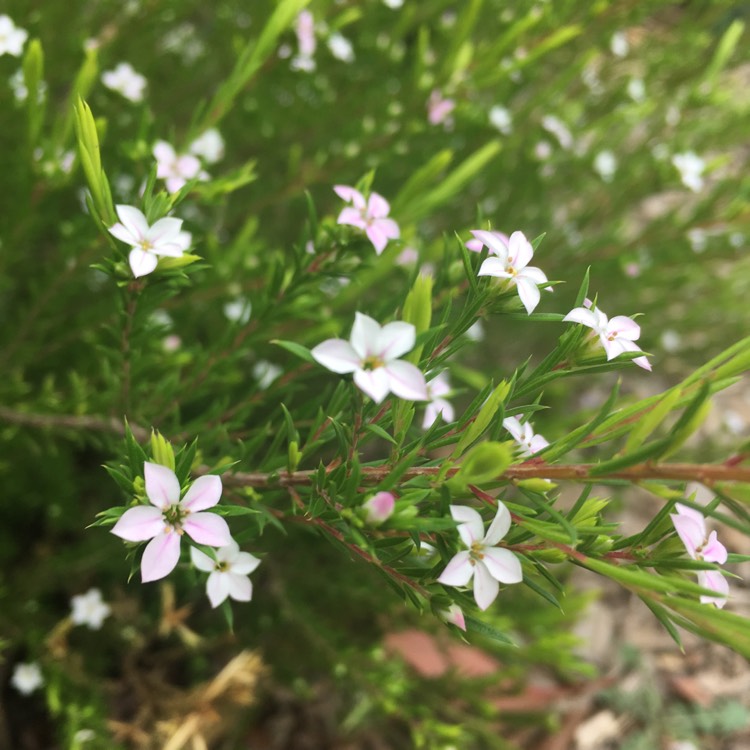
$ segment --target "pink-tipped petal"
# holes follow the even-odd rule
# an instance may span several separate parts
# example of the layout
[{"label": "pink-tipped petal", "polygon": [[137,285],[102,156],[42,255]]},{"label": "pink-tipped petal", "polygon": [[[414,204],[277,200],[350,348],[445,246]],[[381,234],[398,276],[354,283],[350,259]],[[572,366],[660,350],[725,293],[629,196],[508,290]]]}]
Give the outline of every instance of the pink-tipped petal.
[{"label": "pink-tipped petal", "polygon": [[222,486],[221,477],[214,475],[207,475],[199,478],[194,482],[179,505],[184,509],[193,512],[201,511],[214,506],[219,502],[222,492]]},{"label": "pink-tipped petal", "polygon": [[704,543],[705,537],[705,527],[702,523],[698,523],[695,519],[685,515],[679,514],[669,514],[672,520],[675,528],[688,553],[691,558],[697,559],[697,549]]},{"label": "pink-tipped petal", "polygon": [[652,371],[652,366],[646,356],[641,357],[633,358],[632,362],[638,366],[650,372]]},{"label": "pink-tipped petal", "polygon": [[616,332],[618,336],[631,341],[637,341],[641,332],[640,326],[633,320],[625,316],[615,316],[609,320],[608,330]]},{"label": "pink-tipped petal", "polygon": [[164,509],[179,502],[180,496],[180,485],[175,473],[167,467],[151,462],[144,462],[144,473],[146,494],[153,505],[159,508]]},{"label": "pink-tipped petal", "polygon": [[521,301],[530,316],[540,301],[540,293],[538,288],[534,282],[521,276],[515,276],[515,282]]},{"label": "pink-tipped petal", "polygon": [[496,514],[482,542],[488,547],[494,547],[499,541],[505,537],[511,525],[511,518],[510,513],[502,501],[498,500]]},{"label": "pink-tipped petal", "polygon": [[414,325],[406,322],[396,321],[387,324],[380,329],[373,347],[375,354],[384,361],[394,360],[409,352],[414,346],[416,339],[416,330]]},{"label": "pink-tipped petal", "polygon": [[521,564],[515,554],[509,550],[495,547],[493,548],[485,548],[483,562],[494,579],[502,583],[509,584],[513,584],[521,582],[523,577]]},{"label": "pink-tipped petal", "polygon": [[484,539],[484,524],[481,515],[474,509],[467,506],[450,505],[450,510],[453,520],[459,522],[458,531],[459,535],[465,546],[470,548],[474,543]]},{"label": "pink-tipped petal", "polygon": [[443,619],[447,622],[453,624],[465,632],[466,628],[465,620],[463,612],[460,606],[453,604],[447,609],[441,612]]},{"label": "pink-tipped petal", "polygon": [[180,175],[190,180],[201,173],[201,164],[199,159],[192,155],[187,154],[179,157],[176,164],[176,168]]},{"label": "pink-tipped petal", "polygon": [[214,572],[208,577],[206,591],[212,607],[216,608],[229,596],[229,579],[227,573]]},{"label": "pink-tipped petal", "polygon": [[201,571],[210,573],[214,571],[216,566],[216,561],[195,547],[190,548],[191,561],[196,568]]},{"label": "pink-tipped petal", "polygon": [[414,364],[399,360],[393,360],[384,369],[389,377],[389,388],[395,395],[405,400],[420,401],[425,401],[429,400],[426,382],[423,374]]},{"label": "pink-tipped petal", "polygon": [[143,554],[141,564],[141,576],[144,583],[161,579],[168,575],[177,565],[180,554],[180,536],[177,532],[170,530],[156,536],[146,547]]},{"label": "pink-tipped petal", "polygon": [[343,185],[335,185],[333,188],[337,195],[344,201],[353,203],[354,207],[363,210],[366,206],[366,202],[364,196],[359,191],[352,187]]},{"label": "pink-tipped petal", "polygon": [[485,259],[480,268],[477,275],[480,276],[491,276],[499,278],[509,279],[514,277],[507,271],[506,261],[496,256],[492,256]]},{"label": "pink-tipped petal", "polygon": [[128,261],[135,278],[139,278],[152,272],[156,269],[158,262],[157,256],[152,253],[135,247],[129,254]]},{"label": "pink-tipped petal", "polygon": [[716,531],[712,531],[701,551],[702,558],[708,562],[722,564],[726,563],[728,556],[727,548],[718,540]]},{"label": "pink-tipped petal", "polygon": [[328,370],[340,374],[345,374],[353,372],[361,365],[361,357],[352,347],[347,341],[340,339],[330,339],[323,342],[311,350],[311,354],[316,361]]},{"label": "pink-tipped petal", "polygon": [[112,533],[127,541],[138,542],[151,539],[161,533],[165,526],[161,509],[151,506],[140,505],[129,509],[123,514],[111,530]]},{"label": "pink-tipped petal", "polygon": [[116,212],[121,223],[131,236],[137,239],[143,239],[148,231],[149,227],[145,215],[139,210],[134,207],[126,205],[116,205]]},{"label": "pink-tipped petal", "polygon": [[388,237],[378,222],[372,222],[374,223],[367,224],[365,230],[367,236],[375,249],[377,255],[380,255],[388,244]]},{"label": "pink-tipped petal", "polygon": [[471,579],[474,573],[474,567],[471,562],[468,551],[461,551],[454,556],[443,571],[437,580],[441,584],[453,586],[466,586]]},{"label": "pink-tipped petal", "polygon": [[498,234],[489,231],[481,230],[472,230],[471,234],[505,263],[509,257],[509,251],[508,246]]},{"label": "pink-tipped petal", "polygon": [[184,530],[196,543],[214,547],[220,547],[228,545],[232,541],[229,528],[225,519],[213,513],[205,512],[199,512],[186,517],[181,525]]},{"label": "pink-tipped petal", "polygon": [[354,382],[360,389],[377,403],[381,403],[390,391],[390,379],[384,368],[382,367],[373,370],[357,370],[354,374]]},{"label": "pink-tipped petal", "polygon": [[390,210],[390,206],[387,200],[378,193],[372,192],[369,197],[367,205],[367,212],[370,217],[376,219],[382,219],[388,216]]},{"label": "pink-tipped petal", "polygon": [[723,608],[728,600],[729,592],[729,585],[727,580],[719,571],[707,570],[698,572],[698,584],[702,587],[711,591],[715,592],[715,596],[705,595],[701,595],[700,600],[703,603],[709,603],[713,604],[718,608]]},{"label": "pink-tipped petal", "polygon": [[474,598],[479,608],[484,611],[493,603],[499,592],[499,584],[497,580],[493,578],[488,569],[482,561],[476,563],[474,581]]},{"label": "pink-tipped petal", "polygon": [[252,584],[249,578],[243,575],[237,575],[233,572],[227,574],[229,589],[229,595],[233,600],[246,602],[252,600]]}]

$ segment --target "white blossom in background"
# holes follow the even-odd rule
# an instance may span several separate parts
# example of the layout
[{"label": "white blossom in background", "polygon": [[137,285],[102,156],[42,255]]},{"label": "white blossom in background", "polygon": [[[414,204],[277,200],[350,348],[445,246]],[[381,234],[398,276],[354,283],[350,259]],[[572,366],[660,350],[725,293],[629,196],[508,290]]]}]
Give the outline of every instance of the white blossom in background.
[{"label": "white blossom in background", "polygon": [[627,88],[627,93],[634,102],[641,103],[646,99],[646,93],[644,81],[639,78],[631,78],[628,83]]},{"label": "white blossom in background", "polygon": [[167,142],[160,140],[154,144],[153,155],[157,162],[157,177],[165,180],[166,187],[169,193],[174,193],[178,191],[190,180],[194,178],[207,179],[208,175],[203,173],[200,160],[194,154],[186,154],[178,155],[173,147]]},{"label": "white blossom in background", "polygon": [[694,192],[699,192],[704,186],[703,174],[705,170],[705,161],[693,151],[688,151],[673,155],[672,160],[672,164],[678,170],[681,179],[684,185]]},{"label": "white blossom in background", "polygon": [[616,56],[621,58],[626,56],[628,54],[630,47],[625,33],[621,31],[617,31],[612,36],[610,40],[610,51]]},{"label": "white blossom in background", "polygon": [[707,247],[709,236],[707,232],[700,228],[693,228],[688,231],[686,236],[694,253],[702,253]]},{"label": "white blossom in background", "polygon": [[96,739],[96,734],[93,729],[88,728],[84,728],[76,731],[72,738],[74,743],[83,744],[91,741]]},{"label": "white blossom in background", "polygon": [[189,145],[188,150],[190,153],[202,159],[205,163],[210,164],[216,163],[223,158],[225,150],[225,143],[219,131],[215,127],[206,131]]},{"label": "white blossom in background", "polygon": [[[21,103],[27,99],[28,95],[28,89],[27,89],[22,68],[19,68],[9,79],[9,84],[13,93],[16,102]],[[47,83],[43,80],[39,82],[37,93],[37,100],[40,104],[44,101],[47,91]]]},{"label": "white blossom in background", "polygon": [[422,425],[423,429],[429,429],[439,418],[448,423],[453,422],[455,418],[455,412],[451,403],[445,398],[451,391],[451,386],[447,374],[444,371],[427,383],[427,392],[429,401],[426,407],[425,413]]},{"label": "white blossom in background", "polygon": [[17,691],[24,695],[29,695],[44,685],[44,680],[39,665],[34,662],[30,663],[20,663],[15,666],[10,682]]},{"label": "white blossom in background", "polygon": [[283,374],[283,368],[268,361],[264,360],[260,360],[253,365],[252,372],[253,377],[257,382],[258,388],[265,390],[279,377]]},{"label": "white blossom in background", "polygon": [[738,249],[744,246],[745,242],[745,235],[741,232],[737,231],[730,233],[728,239],[729,243],[733,248]]},{"label": "white blossom in background", "polygon": [[499,583],[512,584],[520,582],[523,578],[521,564],[513,551],[495,546],[506,536],[511,524],[511,516],[506,506],[498,499],[496,516],[485,534],[482,516],[471,507],[451,505],[450,509],[453,520],[460,522],[458,529],[459,536],[467,549],[458,552],[450,561],[437,580],[444,585],[460,587],[466,586],[474,578],[473,590],[476,603],[481,610],[486,610],[499,594]]},{"label": "white blossom in background", "polygon": [[427,103],[428,115],[428,122],[432,125],[444,124],[447,128],[454,123],[451,114],[455,108],[456,104],[454,100],[449,98],[444,98],[441,92],[437,89],[432,91]]},{"label": "white blossom in background", "polygon": [[676,105],[670,105],[665,114],[665,123],[671,127],[676,127],[682,119],[681,109]]},{"label": "white blossom in background", "polygon": [[337,59],[346,63],[352,63],[355,59],[354,49],[351,42],[340,33],[334,32],[327,38],[327,45],[332,55]]},{"label": "white blossom in background", "polygon": [[542,118],[541,123],[542,127],[548,132],[554,135],[558,140],[562,148],[568,150],[572,148],[574,144],[573,136],[567,126],[557,117],[553,115],[547,115]]},{"label": "white blossom in background", "polygon": [[313,56],[317,46],[315,34],[315,25],[314,18],[311,12],[307,10],[303,10],[298,14],[295,24],[295,31],[297,38],[299,53],[292,59],[291,64],[292,69],[308,72],[315,70],[316,65]]},{"label": "white blossom in background", "polygon": [[510,111],[506,108],[499,105],[494,105],[489,112],[489,121],[492,126],[504,135],[510,135],[512,132],[512,117]]},{"label": "white blossom in background", "polygon": [[404,5],[404,0],[383,0],[383,3],[388,7],[392,9],[399,9]]},{"label": "white blossom in background", "polygon": [[530,423],[528,422],[522,424],[517,417],[508,417],[503,420],[503,426],[512,436],[520,448],[522,456],[530,456],[541,451],[550,444],[543,436],[534,433]]},{"label": "white blossom in background", "polygon": [[477,320],[473,325],[469,327],[465,333],[465,335],[470,341],[475,342],[482,342],[485,338],[485,334],[484,327],[481,320]]},{"label": "white blossom in background", "polygon": [[682,338],[679,333],[672,329],[667,329],[662,332],[661,339],[661,343],[664,350],[670,353],[674,353],[680,350],[683,344]]},{"label": "white blossom in background", "polygon": [[191,547],[190,552],[193,565],[199,570],[209,573],[206,586],[207,594],[212,607],[215,608],[228,598],[244,602],[250,601],[252,597],[252,584],[248,576],[259,566],[261,561],[249,553],[240,551],[238,544],[232,539],[230,543],[215,550],[215,560],[195,547]]},{"label": "white blossom in background", "polygon": [[28,32],[21,28],[17,27],[9,16],[2,14],[0,17],[0,56],[7,54],[16,57],[20,56],[23,50],[23,47],[28,37]]},{"label": "white blossom in background", "polygon": [[120,221],[108,229],[113,236],[133,247],[129,255],[129,263],[133,273],[136,278],[146,275],[155,270],[159,256],[174,257],[181,257],[185,249],[184,243],[185,237],[181,230],[182,220],[168,217],[160,219],[150,227],[144,214],[134,206],[116,205],[116,211]]},{"label": "white blossom in background", "polygon": [[537,142],[534,148],[534,154],[536,158],[540,161],[545,161],[551,157],[552,153],[552,148],[550,143],[545,140]]},{"label": "white blossom in background", "polygon": [[100,629],[104,621],[111,613],[111,608],[107,603],[103,601],[101,591],[96,588],[91,588],[84,594],[74,596],[71,600],[71,620],[74,625],[85,625],[91,629],[96,630]]},{"label": "white blossom in background", "polygon": [[125,98],[135,103],[141,102],[144,97],[144,91],[147,84],[146,78],[135,71],[131,64],[127,62],[121,62],[113,70],[102,72],[102,83],[108,88],[120,94]]},{"label": "white blossom in background", "polygon": [[249,321],[252,313],[252,306],[251,302],[248,298],[240,297],[223,305],[223,311],[226,318],[230,321],[244,325]]},{"label": "white blossom in background", "polygon": [[478,276],[491,276],[503,279],[516,286],[521,301],[530,315],[541,300],[538,286],[549,282],[546,276],[539,268],[528,266],[534,255],[533,248],[521,231],[514,231],[506,243],[493,232],[481,230],[472,230],[473,236],[488,247],[492,255],[483,262],[478,272]]},{"label": "white blossom in background", "polygon": [[314,359],[325,368],[339,374],[353,373],[355,384],[375,402],[380,404],[390,391],[402,399],[425,402],[428,398],[427,387],[423,373],[415,365],[398,359],[413,348],[416,340],[416,329],[412,324],[399,321],[389,323],[382,327],[370,317],[357,311],[349,342],[342,339],[329,339],[316,346],[311,352]]},{"label": "white blossom in background", "polygon": [[611,182],[617,170],[617,160],[613,152],[606,150],[598,153],[595,158],[593,165],[594,169],[605,182]]}]

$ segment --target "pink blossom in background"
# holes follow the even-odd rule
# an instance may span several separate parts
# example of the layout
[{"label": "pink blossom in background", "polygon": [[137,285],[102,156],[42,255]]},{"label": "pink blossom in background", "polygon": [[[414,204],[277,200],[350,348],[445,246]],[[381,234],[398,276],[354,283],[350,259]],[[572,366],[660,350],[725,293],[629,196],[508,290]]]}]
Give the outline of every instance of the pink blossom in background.
[{"label": "pink blossom in background", "polygon": [[443,124],[450,125],[452,122],[451,114],[457,105],[453,99],[443,97],[441,92],[437,89],[432,91],[427,104],[428,114],[428,120],[431,125],[436,125]]},{"label": "pink blossom in background", "polygon": [[205,179],[200,160],[193,154],[178,155],[173,147],[167,142],[160,140],[154,144],[153,154],[157,162],[157,177],[165,180],[166,188],[169,193],[174,193],[180,190],[188,181],[198,177]]},{"label": "pink blossom in background", "polygon": [[375,248],[376,254],[381,255],[389,240],[400,238],[400,231],[397,223],[388,217],[390,206],[386,199],[377,193],[372,192],[367,200],[359,191],[350,186],[336,185],[334,190],[340,198],[352,205],[343,209],[338,216],[337,223],[356,227],[365,231],[368,238]]}]

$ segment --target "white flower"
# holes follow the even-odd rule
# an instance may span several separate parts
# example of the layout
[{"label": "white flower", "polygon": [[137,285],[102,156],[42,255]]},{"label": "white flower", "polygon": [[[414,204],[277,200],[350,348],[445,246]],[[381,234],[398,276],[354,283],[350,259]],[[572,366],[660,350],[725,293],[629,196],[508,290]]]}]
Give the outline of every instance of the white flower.
[{"label": "white flower", "polygon": [[451,387],[446,373],[441,373],[426,384],[429,402],[426,407],[425,413],[422,425],[424,429],[428,429],[440,418],[447,423],[454,421],[455,415],[453,406],[443,397],[451,392]]},{"label": "white flower", "polygon": [[279,376],[283,374],[283,369],[279,366],[265,360],[261,360],[253,364],[252,373],[257,382],[258,388],[265,391]]},{"label": "white flower", "polygon": [[338,33],[333,33],[328,37],[327,44],[332,55],[337,59],[347,63],[353,62],[355,58],[353,47],[350,41]]},{"label": "white flower", "polygon": [[109,605],[102,600],[102,595],[100,590],[96,588],[92,588],[84,594],[74,596],[71,601],[72,612],[71,619],[74,625],[85,625],[94,630],[100,629],[104,620],[111,614],[111,609]]},{"label": "white flower", "polygon": [[226,318],[232,322],[238,323],[242,325],[246,324],[250,319],[252,311],[252,306],[249,298],[241,297],[227,303],[223,306],[223,311]]},{"label": "white flower", "polygon": [[382,327],[370,317],[357,311],[349,342],[341,339],[328,339],[310,351],[315,360],[328,369],[339,374],[354,373],[354,383],[376,402],[380,404],[390,391],[403,399],[422,401],[429,399],[424,375],[415,365],[397,359],[413,349],[416,338],[416,328],[407,322],[391,322]]},{"label": "white flower", "polygon": [[574,144],[574,140],[570,131],[564,123],[557,117],[553,115],[548,115],[542,118],[541,123],[543,128],[554,135],[558,140],[564,149],[569,150]]},{"label": "white flower", "polygon": [[610,48],[613,54],[618,57],[625,57],[629,51],[629,44],[626,35],[621,31],[617,31],[612,36],[610,42]]},{"label": "white flower", "polygon": [[698,192],[703,188],[704,184],[703,173],[705,169],[705,164],[704,160],[692,151],[675,154],[672,158],[672,163],[679,172],[682,181],[684,185],[694,192]]},{"label": "white flower", "polygon": [[499,500],[496,515],[485,535],[482,518],[476,510],[465,506],[450,505],[451,514],[454,520],[461,522],[458,528],[459,535],[467,549],[459,552],[453,557],[437,580],[442,584],[459,587],[466,586],[474,577],[474,596],[479,609],[486,610],[498,595],[500,582],[508,584],[519,583],[523,578],[521,565],[515,554],[509,550],[497,547],[497,543],[507,534],[511,524],[511,516],[505,505]]},{"label": "white flower", "polygon": [[490,124],[500,132],[505,135],[511,134],[512,130],[512,119],[510,111],[506,108],[499,105],[495,105],[490,109],[489,116]]},{"label": "white flower", "polygon": [[[623,316],[616,316],[609,320],[607,315],[597,308],[578,307],[573,309],[564,317],[563,321],[580,323],[592,329],[599,337],[600,341],[606,352],[608,361],[625,352],[638,352],[642,351],[634,342],[638,340],[641,330],[639,325],[629,317]],[[652,370],[646,356],[634,358],[633,363],[646,370]]]},{"label": "white flower", "polygon": [[303,10],[297,17],[295,24],[295,31],[298,42],[299,54],[293,58],[291,65],[292,69],[309,72],[315,70],[315,63],[313,56],[316,48],[315,27],[314,18],[311,12],[307,10]]},{"label": "white flower", "polygon": [[24,695],[29,695],[39,688],[45,683],[38,663],[20,663],[15,666],[13,674],[11,678],[11,683],[18,691]]},{"label": "white flower", "polygon": [[645,85],[643,80],[639,78],[631,78],[627,86],[627,93],[635,102],[639,103],[644,101],[646,96]]},{"label": "white flower", "polygon": [[610,182],[614,176],[617,168],[617,161],[615,155],[608,149],[597,154],[594,161],[594,168],[595,170],[605,182]]},{"label": "white flower", "polygon": [[165,179],[165,183],[169,193],[174,193],[178,191],[190,180],[196,177],[205,179],[209,176],[201,171],[201,164],[198,158],[191,154],[178,155],[170,144],[161,140],[156,142],[153,148],[153,154],[157,162],[157,177]]},{"label": "white flower", "polygon": [[0,56],[7,54],[17,57],[21,55],[25,42],[28,37],[28,32],[16,26],[10,17],[6,15],[0,15]]},{"label": "white flower", "polygon": [[102,72],[102,83],[108,88],[119,93],[127,99],[135,103],[143,101],[144,96],[144,92],[147,82],[143,76],[136,72],[130,63],[122,62],[116,66],[114,70]]},{"label": "white flower", "polygon": [[687,231],[687,237],[692,249],[694,253],[701,253],[706,249],[709,237],[708,233],[704,230],[700,228],[693,228]]},{"label": "white flower", "polygon": [[542,450],[550,444],[543,436],[535,434],[529,422],[523,423],[523,425],[517,417],[508,417],[503,420],[503,427],[510,433],[521,449],[522,456],[530,456]]},{"label": "white flower", "polygon": [[470,341],[475,342],[479,342],[483,341],[485,337],[485,333],[483,325],[481,320],[477,320],[475,323],[466,330],[465,335]]},{"label": "white flower", "polygon": [[388,7],[392,9],[398,9],[402,7],[404,3],[404,0],[383,0],[384,4]]},{"label": "white flower", "polygon": [[206,586],[207,595],[213,608],[218,606],[229,597],[237,601],[250,601],[252,597],[252,584],[248,576],[257,568],[261,561],[249,553],[240,551],[238,544],[233,540],[227,545],[216,549],[214,560],[193,546],[190,551],[193,565],[200,570],[209,574]]},{"label": "white flower", "polygon": [[133,206],[117,205],[116,210],[120,221],[107,230],[117,238],[133,247],[129,255],[129,264],[136,278],[150,273],[156,268],[159,256],[180,257],[184,250],[184,238],[181,234],[182,220],[174,218],[161,218],[150,227],[142,212]]},{"label": "white flower", "polygon": [[474,237],[486,245],[494,256],[488,257],[483,263],[478,272],[479,276],[491,276],[506,279],[517,287],[520,299],[529,314],[533,312],[540,299],[538,286],[549,282],[546,276],[539,268],[527,266],[533,257],[533,248],[521,231],[513,232],[506,244],[496,233],[482,230],[471,230]]},{"label": "white flower", "polygon": [[213,128],[206,131],[198,138],[192,142],[188,148],[189,152],[201,158],[208,164],[212,164],[219,161],[223,158],[225,149],[224,141],[218,129]]}]

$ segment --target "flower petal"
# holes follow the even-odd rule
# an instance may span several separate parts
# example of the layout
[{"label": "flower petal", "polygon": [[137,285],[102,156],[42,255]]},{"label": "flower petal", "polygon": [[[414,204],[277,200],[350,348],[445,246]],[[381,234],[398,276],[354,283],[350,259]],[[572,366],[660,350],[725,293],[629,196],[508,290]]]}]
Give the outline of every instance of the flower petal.
[{"label": "flower petal", "polygon": [[354,374],[354,382],[359,388],[377,403],[382,402],[390,391],[390,386],[391,380],[383,367],[372,370],[357,370]]},{"label": "flower petal", "polygon": [[471,232],[474,237],[483,243],[493,253],[505,263],[509,257],[509,252],[508,245],[496,233],[483,230],[472,230]]},{"label": "flower petal", "polygon": [[180,503],[181,509],[193,512],[201,511],[214,506],[219,502],[222,492],[222,482],[220,477],[215,475],[207,475],[197,478]]},{"label": "flower petal", "polygon": [[141,505],[129,509],[123,514],[111,530],[112,533],[127,541],[138,542],[151,539],[161,533],[165,526],[161,509],[150,506]]},{"label": "flower petal", "polygon": [[701,523],[697,522],[694,518],[681,514],[669,514],[672,520],[675,528],[689,555],[692,559],[697,559],[697,549],[705,542],[705,526]]},{"label": "flower petal", "polygon": [[229,578],[227,573],[215,572],[208,577],[206,589],[208,597],[213,608],[217,607],[226,599],[229,594]]},{"label": "flower petal", "polygon": [[169,574],[176,566],[180,555],[180,535],[171,529],[153,538],[146,547],[143,554],[141,564],[141,572],[142,582],[149,582],[163,578]]},{"label": "flower petal", "polygon": [[373,245],[377,255],[380,255],[388,244],[388,237],[381,227],[378,222],[375,222],[366,224],[365,231],[368,238]]},{"label": "flower petal", "polygon": [[517,417],[508,417],[503,420],[503,426],[517,442],[521,442],[523,435],[522,425]]},{"label": "flower petal", "polygon": [[244,575],[238,575],[231,571],[227,576],[229,588],[229,596],[234,600],[247,602],[251,600],[252,596],[252,584],[249,578]]},{"label": "flower petal", "polygon": [[484,524],[481,515],[475,509],[465,506],[451,505],[450,510],[452,518],[459,523],[458,532],[462,540],[466,547],[471,547],[473,543],[482,540],[484,536]]},{"label": "flower petal", "polygon": [[493,547],[484,549],[483,563],[493,578],[502,583],[509,584],[513,584],[521,582],[523,578],[522,569],[519,559],[513,552],[503,548]]},{"label": "flower petal", "polygon": [[164,509],[179,502],[180,496],[180,485],[175,473],[167,467],[151,462],[145,462],[144,466],[145,488],[148,497],[152,504],[159,508]]},{"label": "flower petal", "polygon": [[342,339],[328,339],[311,350],[311,354],[316,361],[330,371],[340,374],[345,374],[353,372],[361,365],[361,357],[348,342]]},{"label": "flower petal", "polygon": [[191,560],[193,564],[198,570],[211,573],[216,569],[216,561],[195,547],[191,547],[190,550]]},{"label": "flower petal", "polygon": [[526,309],[528,314],[531,314],[540,301],[540,293],[538,288],[534,282],[522,276],[518,275],[514,280],[522,303]]},{"label": "flower petal", "polygon": [[253,572],[260,564],[261,560],[246,552],[240,552],[235,559],[231,566],[231,572],[240,575],[247,575]]},{"label": "flower petal", "polygon": [[452,586],[466,586],[474,574],[474,567],[471,562],[468,551],[460,551],[450,561],[437,580],[439,583]]},{"label": "flower petal", "polygon": [[410,323],[400,321],[396,321],[387,324],[378,330],[373,353],[384,361],[395,360],[410,351],[414,346],[416,338],[416,327]]},{"label": "flower petal", "polygon": [[149,227],[146,217],[141,211],[134,207],[126,205],[116,205],[116,211],[117,215],[125,229],[137,240],[143,239],[148,231]]},{"label": "flower petal", "polygon": [[138,237],[134,237],[130,231],[121,223],[118,222],[107,229],[109,232],[118,239],[132,246],[137,246],[140,241]]},{"label": "flower petal", "polygon": [[335,185],[333,188],[337,195],[346,202],[351,202],[357,209],[364,209],[366,206],[366,202],[364,196],[359,191],[352,187],[343,185]]},{"label": "flower petal", "polygon": [[152,272],[156,269],[158,262],[157,256],[150,252],[135,247],[129,254],[129,264],[135,278],[144,276]]},{"label": "flower petal", "polygon": [[615,316],[609,320],[608,327],[608,331],[612,332],[616,332],[618,336],[631,341],[636,341],[640,337],[641,329],[637,323],[627,316]]},{"label": "flower petal", "polygon": [[704,561],[721,564],[726,563],[728,556],[727,548],[718,540],[716,531],[712,531],[701,551],[701,555]]},{"label": "flower petal", "polygon": [[197,543],[215,547],[227,546],[232,540],[229,528],[225,519],[214,513],[206,512],[199,512],[186,517],[182,523],[182,528]]},{"label": "flower petal", "polygon": [[511,525],[511,518],[510,513],[502,501],[498,500],[496,514],[482,541],[488,547],[494,547],[499,541],[505,537]]},{"label": "flower petal", "polygon": [[488,569],[482,561],[478,561],[475,567],[476,569],[474,579],[474,598],[479,608],[484,611],[491,605],[497,596],[499,591],[499,584],[497,580],[493,578]]},{"label": "flower petal", "polygon": [[426,382],[423,374],[414,364],[399,360],[395,360],[388,363],[384,369],[388,376],[390,390],[397,396],[406,400],[425,401],[429,400]]},{"label": "flower petal", "polygon": [[152,152],[154,157],[158,163],[158,167],[157,177],[165,177],[172,168],[173,163],[176,161],[176,153],[173,147],[168,143],[160,139],[154,144]]},{"label": "flower petal", "polygon": [[711,603],[719,608],[723,608],[727,601],[729,594],[729,585],[727,580],[719,571],[707,570],[698,572],[698,584],[704,588],[716,592],[716,596],[701,595],[700,600],[703,603]]},{"label": "flower petal", "polygon": [[165,217],[155,222],[147,231],[146,238],[151,244],[156,245],[164,243],[176,242],[182,227],[183,220],[171,217]]},{"label": "flower petal", "polygon": [[506,262],[500,258],[495,256],[492,256],[485,259],[480,268],[477,275],[480,276],[490,276],[507,279],[512,278],[511,274],[506,270]]},{"label": "flower petal", "polygon": [[509,259],[511,263],[517,270],[525,268],[533,257],[533,248],[523,233],[519,231],[515,231],[511,235],[508,242],[508,247]]},{"label": "flower petal", "polygon": [[382,219],[387,217],[390,211],[390,206],[387,200],[381,195],[375,192],[372,192],[369,197],[367,205],[367,212],[370,217],[376,219]]},{"label": "flower petal", "polygon": [[[518,277],[528,279],[538,286],[548,283],[548,279],[542,270],[536,267],[527,266],[518,272]],[[549,289],[552,290],[551,286]]]},{"label": "flower petal", "polygon": [[598,332],[598,320],[594,313],[584,307],[577,307],[570,311],[563,319],[564,322],[573,322],[582,324],[595,330]]},{"label": "flower petal", "polygon": [[350,344],[359,355],[363,358],[379,353],[377,348],[381,331],[381,326],[371,317],[356,311],[355,319],[350,336]]},{"label": "flower petal", "polygon": [[342,225],[350,225],[358,228],[364,230],[367,228],[367,223],[362,215],[361,210],[353,207],[347,207],[342,209],[337,218],[337,224]]}]

